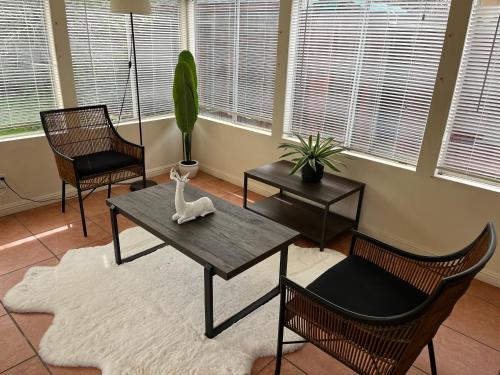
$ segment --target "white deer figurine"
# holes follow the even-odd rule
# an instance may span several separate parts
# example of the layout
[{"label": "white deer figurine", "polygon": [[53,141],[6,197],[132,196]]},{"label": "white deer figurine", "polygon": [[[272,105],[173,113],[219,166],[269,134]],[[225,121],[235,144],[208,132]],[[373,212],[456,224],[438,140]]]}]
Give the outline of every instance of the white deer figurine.
[{"label": "white deer figurine", "polygon": [[179,225],[195,219],[199,216],[203,217],[216,211],[212,201],[209,197],[204,197],[192,202],[186,202],[184,198],[184,187],[189,182],[188,175],[180,176],[174,168],[172,168],[170,174],[171,179],[176,181],[175,205],[176,213],[172,216],[172,220],[177,221]]}]

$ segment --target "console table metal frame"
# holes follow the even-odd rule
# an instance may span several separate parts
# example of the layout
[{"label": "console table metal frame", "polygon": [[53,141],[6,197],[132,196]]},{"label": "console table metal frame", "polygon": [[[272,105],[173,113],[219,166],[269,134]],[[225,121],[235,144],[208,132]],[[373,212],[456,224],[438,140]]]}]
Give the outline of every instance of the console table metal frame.
[{"label": "console table metal frame", "polygon": [[[313,183],[302,183],[303,190],[292,188],[285,183],[280,183],[273,180],[270,173],[266,178],[264,172],[261,176],[257,176],[254,172],[260,169],[259,168],[244,172],[243,207],[257,213],[276,221],[276,219],[263,213],[257,209],[255,204],[250,206],[248,204],[248,179],[252,179],[279,189],[277,196],[283,199],[285,198],[284,192],[288,192],[295,195],[312,201],[321,205],[323,209],[321,228],[321,233],[319,238],[314,237],[306,233],[297,226],[289,226],[293,229],[296,230],[306,237],[316,242],[320,242],[320,251],[323,251],[326,245],[328,220],[331,215],[330,209],[331,205],[359,192],[355,218],[349,226],[345,230],[350,228],[354,229],[358,228],[364,192],[365,184],[334,175],[325,173],[325,177],[332,179],[337,179],[351,183],[354,187],[341,194],[326,201],[317,199],[314,195],[307,192],[307,187],[314,187]],[[292,162],[280,161],[260,168],[266,168],[280,165],[280,169],[287,168],[292,168]],[[287,198],[297,204],[313,206],[311,204],[301,201],[295,199]],[[297,175],[288,177],[291,179],[300,179]],[[266,199],[272,199],[277,197],[275,196]],[[334,235],[328,240],[336,236]],[[280,223],[286,225],[286,223]],[[335,216],[340,217],[340,215]]]},{"label": "console table metal frame", "polygon": [[[114,250],[115,260],[118,265],[135,260],[151,253],[169,244],[160,233],[149,227],[133,216],[121,210],[113,204],[108,202],[110,212]],[[298,232],[297,235],[276,248],[280,253],[280,262],[278,280],[278,285],[262,296],[225,320],[218,325],[214,325],[214,307],[213,278],[215,274],[213,265],[203,262],[198,259],[193,259],[204,266],[204,294],[205,316],[205,335],[209,338],[213,338],[228,328],[232,325],[272,299],[280,294],[279,280],[282,276],[286,276],[287,270],[288,247],[298,236]],[[123,258],[121,254],[117,215],[121,214],[149,232],[160,238],[165,242],[136,254]]]}]

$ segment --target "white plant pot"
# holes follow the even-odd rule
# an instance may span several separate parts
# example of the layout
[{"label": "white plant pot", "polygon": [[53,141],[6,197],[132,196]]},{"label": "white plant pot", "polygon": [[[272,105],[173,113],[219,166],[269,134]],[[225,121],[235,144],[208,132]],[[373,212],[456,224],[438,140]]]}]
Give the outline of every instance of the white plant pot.
[{"label": "white plant pot", "polygon": [[184,175],[189,173],[189,177],[190,179],[195,178],[197,174],[199,169],[199,165],[198,161],[193,160],[194,164],[183,164],[183,161],[179,161],[178,166],[180,175]]}]

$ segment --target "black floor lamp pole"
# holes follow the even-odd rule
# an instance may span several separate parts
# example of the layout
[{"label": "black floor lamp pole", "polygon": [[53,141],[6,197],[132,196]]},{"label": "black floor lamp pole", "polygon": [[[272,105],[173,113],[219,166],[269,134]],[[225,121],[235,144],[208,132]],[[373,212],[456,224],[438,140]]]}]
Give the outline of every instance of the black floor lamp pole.
[{"label": "black floor lamp pole", "polygon": [[[140,105],[139,82],[137,66],[136,48],[135,39],[133,19],[133,14],[131,11],[130,16],[132,42],[134,62],[135,80],[136,91],[137,103],[138,121],[139,127],[140,145],[143,146],[142,128],[141,111]],[[130,186],[130,190],[134,191],[139,190],[145,187],[148,187],[156,185],[156,182],[152,180],[146,180],[143,182],[142,180],[134,182]],[[143,173],[146,174],[145,166]]]},{"label": "black floor lamp pole", "polygon": [[137,103],[138,119],[139,127],[140,143],[141,147],[143,145],[142,132],[142,126],[141,115],[140,102],[139,87],[139,83],[137,65],[136,50],[135,39],[133,19],[133,13],[130,13],[131,32],[132,36],[132,41],[134,61],[135,81],[136,91]]}]

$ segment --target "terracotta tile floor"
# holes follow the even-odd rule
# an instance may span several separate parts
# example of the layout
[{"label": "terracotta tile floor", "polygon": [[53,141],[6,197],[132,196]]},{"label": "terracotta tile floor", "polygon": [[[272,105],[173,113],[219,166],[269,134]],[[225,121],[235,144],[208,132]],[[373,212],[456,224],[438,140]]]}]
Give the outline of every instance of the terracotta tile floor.
[{"label": "terracotta tile floor", "polygon": [[[69,199],[66,206],[66,213],[62,215],[59,203],[37,208],[10,216],[0,218],[0,300],[11,287],[20,281],[27,270],[32,266],[55,266],[67,250],[73,248],[102,245],[111,242],[111,232],[108,209],[105,203],[106,191],[98,191],[85,200],[88,233],[89,237],[83,238],[77,201]],[[438,370],[440,375],[482,375],[498,375],[500,370],[500,289],[475,280],[468,292],[459,302],[451,315],[438,332],[435,341]],[[39,341],[51,323],[53,317],[48,314],[18,314],[6,312],[0,303],[0,374],[19,374],[99,374],[100,370],[89,368],[65,368],[46,365],[39,357],[37,353]],[[286,355],[283,362],[282,375],[302,374],[320,375],[325,374],[354,374],[350,370],[312,345],[306,345],[297,352]],[[242,205],[242,188],[204,173],[200,173],[191,184],[238,205]],[[274,374],[274,357],[258,358],[253,365],[252,374]],[[427,353],[425,349],[408,373],[414,375],[430,374]],[[327,246],[347,253],[350,242],[350,235],[344,235],[331,242]],[[117,196],[128,192],[128,186],[119,185],[114,187],[112,193]],[[318,245],[306,240],[298,240],[297,245],[304,247],[315,247]],[[120,230],[131,227],[133,223],[121,217]],[[161,183],[169,182],[168,174],[152,178]],[[259,194],[249,193],[249,201],[263,199]]]}]

